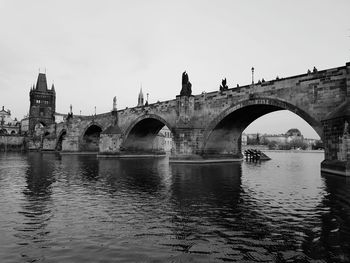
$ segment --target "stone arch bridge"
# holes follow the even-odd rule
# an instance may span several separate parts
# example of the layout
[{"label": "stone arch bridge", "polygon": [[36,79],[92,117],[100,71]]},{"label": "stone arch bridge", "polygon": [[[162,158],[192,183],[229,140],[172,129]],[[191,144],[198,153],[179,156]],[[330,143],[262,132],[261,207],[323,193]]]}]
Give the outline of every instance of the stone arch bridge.
[{"label": "stone arch bridge", "polygon": [[146,154],[155,154],[159,152],[156,136],[161,128],[165,125],[172,131],[174,146],[170,160],[175,161],[192,161],[230,160],[242,157],[241,150],[241,135],[243,130],[256,119],[270,112],[287,109],[298,115],[313,127],[325,143],[325,160],[322,164],[322,169],[327,172],[349,175],[348,163],[350,159],[350,138],[346,122],[350,122],[348,99],[350,95],[350,62],[343,66],[285,78],[261,82],[255,84],[232,88],[220,91],[204,93],[195,96],[179,95],[175,99],[137,107],[125,109],[87,117],[75,116],[65,122],[45,127],[44,131],[38,132],[33,137],[30,144],[32,149],[53,150],[59,150],[65,152],[99,152],[99,155],[111,155],[118,156]]}]

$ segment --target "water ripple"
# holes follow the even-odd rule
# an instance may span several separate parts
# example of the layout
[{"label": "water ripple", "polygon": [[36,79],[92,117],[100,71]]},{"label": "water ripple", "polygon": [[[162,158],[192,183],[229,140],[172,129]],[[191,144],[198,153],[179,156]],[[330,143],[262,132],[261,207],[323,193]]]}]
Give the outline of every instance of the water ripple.
[{"label": "water ripple", "polygon": [[99,160],[92,156],[61,156],[53,154],[30,153],[26,155],[16,154],[0,155],[0,262],[198,262],[323,262],[348,262],[350,257],[350,181],[339,177],[322,177],[319,172],[319,165],[323,158],[323,154],[293,153],[271,153],[272,161],[255,164],[245,163],[206,165],[168,165],[167,159],[121,160]]}]

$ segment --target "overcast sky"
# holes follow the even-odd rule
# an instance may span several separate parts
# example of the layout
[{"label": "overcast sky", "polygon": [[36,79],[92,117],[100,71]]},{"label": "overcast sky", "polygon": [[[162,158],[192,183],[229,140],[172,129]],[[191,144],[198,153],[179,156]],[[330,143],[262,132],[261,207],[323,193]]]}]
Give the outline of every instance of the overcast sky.
[{"label": "overcast sky", "polygon": [[[56,112],[67,113],[71,103],[76,114],[93,114],[95,105],[99,114],[111,110],[113,97],[117,95],[118,109],[135,106],[141,83],[145,94],[149,93],[150,102],[174,99],[181,89],[181,73],[187,69],[192,86],[193,94],[218,90],[222,78],[226,77],[229,87],[249,84],[251,79],[251,66],[255,67],[255,78],[268,80],[277,77],[285,77],[304,73],[315,66],[320,70],[344,65],[350,58],[350,0],[314,1],[264,1],[260,0],[224,1],[181,1],[177,0],[141,1],[92,1],[34,0],[30,1],[0,0],[0,103],[11,110],[14,117],[22,118],[29,110],[29,88],[36,81],[39,70],[46,71],[49,85],[54,82],[56,90]],[[247,132],[285,133],[289,128],[299,128],[306,137],[317,137],[316,133],[302,120],[292,113],[276,112],[261,118],[248,127]]]}]

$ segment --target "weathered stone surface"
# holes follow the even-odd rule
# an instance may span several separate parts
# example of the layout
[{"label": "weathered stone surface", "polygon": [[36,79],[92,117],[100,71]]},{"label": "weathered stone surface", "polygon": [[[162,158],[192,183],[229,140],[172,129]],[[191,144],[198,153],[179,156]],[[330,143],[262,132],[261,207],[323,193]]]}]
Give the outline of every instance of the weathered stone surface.
[{"label": "weathered stone surface", "polygon": [[321,169],[323,172],[336,174],[346,176],[350,176],[350,137],[348,125],[350,121],[350,102],[347,97],[346,100],[326,116],[324,120],[322,120],[324,134],[323,135],[323,140],[325,147],[325,159],[321,165]]},{"label": "weathered stone surface", "polygon": [[4,136],[0,136],[0,151],[17,151],[24,150],[25,140],[26,139],[22,136],[21,136],[13,135],[15,136],[9,135],[2,135]]},{"label": "weathered stone surface", "polygon": [[99,148],[99,152],[105,154],[119,154],[120,152],[120,146],[122,142],[121,134],[101,134],[100,139]]},{"label": "weathered stone surface", "polygon": [[54,151],[56,147],[56,138],[45,138],[43,139],[42,148],[43,150]]}]

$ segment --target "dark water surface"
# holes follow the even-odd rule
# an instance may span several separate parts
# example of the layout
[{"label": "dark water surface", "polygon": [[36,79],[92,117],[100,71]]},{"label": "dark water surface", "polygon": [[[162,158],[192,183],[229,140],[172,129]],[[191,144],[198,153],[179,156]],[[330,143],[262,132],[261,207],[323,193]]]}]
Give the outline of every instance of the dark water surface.
[{"label": "dark water surface", "polygon": [[350,262],[350,181],[337,176],[320,176],[320,163],[323,159],[323,153],[300,153],[268,152],[272,160],[261,164],[245,163],[202,165],[169,165],[167,159],[144,159],[134,160],[98,159],[92,156],[63,156],[37,153],[0,155],[0,262],[225,262]]}]

